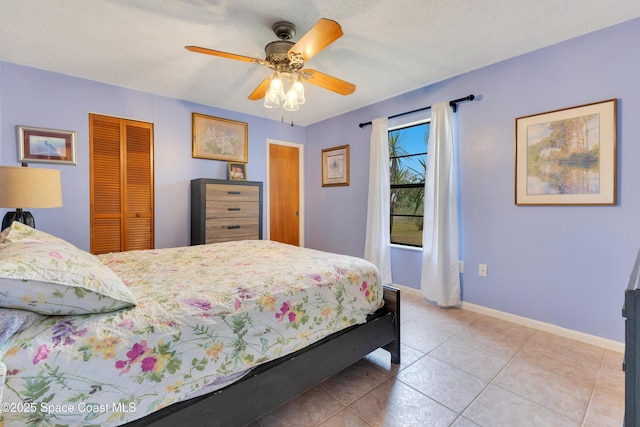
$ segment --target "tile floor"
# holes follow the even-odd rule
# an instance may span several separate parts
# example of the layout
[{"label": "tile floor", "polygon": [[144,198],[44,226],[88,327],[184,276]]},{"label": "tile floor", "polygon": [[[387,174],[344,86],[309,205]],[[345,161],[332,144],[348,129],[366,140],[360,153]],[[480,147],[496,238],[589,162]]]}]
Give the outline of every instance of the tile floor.
[{"label": "tile floor", "polygon": [[294,426],[347,427],[390,426],[510,426],[621,426],[624,413],[624,374],[621,369],[622,354],[461,309],[441,309],[430,305],[417,296],[404,292],[402,296],[402,364],[392,366],[387,351],[377,350],[364,359],[252,423],[250,427]]}]

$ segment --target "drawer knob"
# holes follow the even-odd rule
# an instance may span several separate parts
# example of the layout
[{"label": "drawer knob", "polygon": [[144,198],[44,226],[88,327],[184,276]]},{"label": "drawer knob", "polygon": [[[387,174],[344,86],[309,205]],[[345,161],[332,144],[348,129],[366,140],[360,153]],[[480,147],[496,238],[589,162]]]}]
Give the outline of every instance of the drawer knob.
[{"label": "drawer knob", "polygon": [[240,208],[228,208],[228,211],[239,211],[242,209]]},{"label": "drawer knob", "polygon": [[239,191],[228,191],[228,194],[233,195],[239,195],[242,193]]},{"label": "drawer knob", "polygon": [[240,227],[240,225],[234,225],[230,226],[227,226],[227,229],[239,229]]}]

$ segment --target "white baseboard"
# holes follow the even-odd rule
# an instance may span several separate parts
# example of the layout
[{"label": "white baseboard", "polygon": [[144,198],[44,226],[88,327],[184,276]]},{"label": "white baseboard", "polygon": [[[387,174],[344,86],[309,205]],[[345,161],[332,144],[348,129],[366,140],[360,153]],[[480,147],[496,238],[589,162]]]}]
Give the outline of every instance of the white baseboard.
[{"label": "white baseboard", "polygon": [[[462,301],[462,308],[470,311],[504,320],[534,329],[550,333],[570,339],[576,340],[584,343],[600,347],[617,352],[624,353],[625,348],[625,344],[620,342],[588,334],[572,330],[548,323],[515,315],[475,304]],[[413,295],[422,296],[419,290],[405,286],[394,284],[393,286],[400,288],[401,292],[405,292]]]}]

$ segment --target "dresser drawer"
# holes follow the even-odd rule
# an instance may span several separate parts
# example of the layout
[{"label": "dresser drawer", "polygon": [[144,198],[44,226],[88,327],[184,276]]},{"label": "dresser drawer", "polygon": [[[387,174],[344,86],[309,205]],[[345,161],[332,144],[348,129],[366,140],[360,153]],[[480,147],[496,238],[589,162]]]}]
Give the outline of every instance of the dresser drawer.
[{"label": "dresser drawer", "polygon": [[260,188],[256,186],[220,184],[206,184],[206,197],[207,201],[248,201],[259,202],[259,192]]},{"label": "dresser drawer", "polygon": [[225,201],[207,200],[206,205],[206,217],[208,222],[211,218],[224,217],[246,217],[253,216],[257,218],[260,210],[260,206],[258,201]]},{"label": "dresser drawer", "polygon": [[205,243],[212,243],[235,240],[255,240],[259,239],[259,221],[257,217],[251,217],[241,218],[213,218],[207,220],[205,234],[206,232]]}]

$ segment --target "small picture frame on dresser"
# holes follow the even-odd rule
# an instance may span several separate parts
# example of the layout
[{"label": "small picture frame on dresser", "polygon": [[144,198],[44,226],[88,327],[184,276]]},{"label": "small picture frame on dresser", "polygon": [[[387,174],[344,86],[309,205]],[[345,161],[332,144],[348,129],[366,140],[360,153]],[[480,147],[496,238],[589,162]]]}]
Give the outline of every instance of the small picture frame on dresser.
[{"label": "small picture frame on dresser", "polygon": [[228,162],[228,180],[247,180],[246,165],[245,163]]}]

